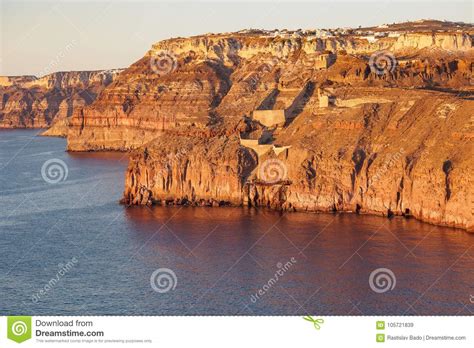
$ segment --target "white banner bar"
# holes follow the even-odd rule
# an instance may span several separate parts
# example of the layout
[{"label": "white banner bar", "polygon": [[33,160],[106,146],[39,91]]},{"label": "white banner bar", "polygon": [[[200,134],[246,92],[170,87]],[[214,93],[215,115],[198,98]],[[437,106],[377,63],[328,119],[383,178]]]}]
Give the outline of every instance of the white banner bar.
[{"label": "white banner bar", "polygon": [[138,346],[171,347],[202,346],[209,347],[256,347],[260,346],[277,347],[315,347],[319,344],[331,346],[384,347],[388,346],[407,347],[419,346],[460,347],[474,347],[473,331],[474,321],[473,316],[445,317],[400,316],[396,317],[355,316],[297,317],[219,317],[213,316],[201,317],[197,316],[181,317],[91,317],[82,316],[74,317],[0,317],[0,347],[17,347],[19,342],[24,347],[66,347],[77,346],[98,347],[124,345],[131,347]]}]

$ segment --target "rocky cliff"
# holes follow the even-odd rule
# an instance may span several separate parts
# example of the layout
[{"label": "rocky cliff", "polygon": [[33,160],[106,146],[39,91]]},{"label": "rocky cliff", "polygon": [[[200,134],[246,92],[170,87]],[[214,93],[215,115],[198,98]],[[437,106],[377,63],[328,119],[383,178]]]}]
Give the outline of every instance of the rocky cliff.
[{"label": "rocky cliff", "polygon": [[[178,130],[185,126],[205,128],[219,117],[241,117],[256,108],[273,108],[270,93],[274,93],[278,104],[286,98],[290,102],[310,83],[318,83],[366,86],[388,86],[464,88],[472,83],[472,26],[451,25],[441,31],[428,31],[419,24],[406,25],[409,30],[401,31],[397,27],[356,29],[352,30],[300,31],[295,32],[250,30],[233,33],[204,35],[195,37],[164,40],[154,45],[146,55],[123,72],[101,95],[94,104],[84,108],[71,119],[67,148],[74,151],[108,149],[127,150],[141,146],[167,130]],[[373,52],[383,52],[378,56],[371,61]],[[386,74],[381,75],[377,68],[383,72],[385,64],[388,68]]]},{"label": "rocky cliff", "polygon": [[[127,69],[101,93],[94,103],[79,110],[71,119],[68,134],[68,150],[133,150],[126,176],[124,202],[134,204],[252,205],[287,210],[324,211],[348,211],[386,215],[405,215],[438,224],[473,230],[472,206],[473,138],[473,26],[452,23],[435,25],[419,22],[403,26],[317,31],[271,31],[251,30],[228,34],[212,34],[189,38],[170,39],[155,44],[145,56]],[[265,125],[253,118],[254,110],[284,110],[286,122],[271,124],[271,112]]]},{"label": "rocky cliff", "polygon": [[67,130],[68,118],[72,116],[74,111],[92,103],[100,92],[115,79],[121,70],[108,70],[103,71],[58,72],[39,78],[34,76],[0,77],[0,128],[46,128],[56,123],[55,127],[47,132],[47,135],[53,135],[66,136]]},{"label": "rocky cliff", "polygon": [[[219,135],[212,137],[160,137],[133,154],[126,175],[125,201],[134,204],[156,204],[235,205],[268,206],[276,209],[306,211],[347,211],[378,214],[387,216],[400,215],[410,216],[437,224],[473,229],[472,204],[474,141],[474,131],[472,124],[474,101],[446,93],[422,91],[370,89],[341,90],[345,97],[362,102],[353,107],[339,107],[303,112],[289,125],[273,133],[274,143],[291,147],[278,154],[271,151],[259,157],[255,152],[239,144],[238,132],[231,136]],[[373,100],[374,96],[380,97],[379,103]]]}]

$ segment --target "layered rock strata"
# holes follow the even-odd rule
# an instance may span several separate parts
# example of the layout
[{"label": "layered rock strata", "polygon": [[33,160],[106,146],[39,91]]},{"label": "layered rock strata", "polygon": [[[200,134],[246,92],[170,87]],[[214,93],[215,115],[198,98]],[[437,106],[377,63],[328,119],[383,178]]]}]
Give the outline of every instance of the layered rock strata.
[{"label": "layered rock strata", "polygon": [[337,107],[300,114],[289,126],[274,133],[275,143],[281,143],[291,147],[278,155],[271,151],[260,157],[249,148],[239,145],[237,133],[232,136],[173,138],[159,137],[133,154],[126,175],[125,202],[133,204],[150,204],[237,205],[266,206],[283,210],[310,211],[347,211],[378,214],[388,216],[398,215],[411,216],[427,222],[473,230],[472,207],[474,130],[472,124],[474,101],[444,93],[400,90],[358,89],[344,92],[347,97],[362,99],[368,94],[385,98],[383,103],[368,101],[355,107],[345,108]]},{"label": "layered rock strata", "polygon": [[[418,87],[463,89],[472,83],[472,36],[474,32],[472,26],[434,22],[430,23],[407,23],[402,31],[398,27],[333,30],[329,31],[267,31],[255,30],[164,40],[154,45],[146,55],[123,72],[99,97],[95,103],[84,108],[71,119],[68,140],[68,149],[73,151],[92,150],[129,150],[140,146],[166,131],[179,132],[181,128],[190,125],[203,129],[220,117],[241,117],[257,109],[280,109],[286,107],[295,112],[316,84],[363,86]],[[379,70],[388,65],[387,75],[370,67],[374,61]],[[373,60],[372,54],[385,50]],[[430,27],[443,29],[428,31]]]},{"label": "layered rock strata", "polygon": [[[126,174],[124,202],[132,204],[245,205],[295,211],[348,211],[389,216],[402,215],[441,225],[473,229],[472,175],[473,171],[473,81],[474,53],[472,47],[474,28],[470,25],[430,21],[363,29],[323,31],[249,31],[165,40],[154,45],[146,55],[123,72],[96,100],[73,115],[68,130],[68,149],[73,151],[94,150],[133,150]],[[251,118],[255,110],[284,110],[285,122],[272,122],[271,117],[264,125]]]},{"label": "layered rock strata", "polygon": [[0,77],[0,128],[46,128],[57,122],[55,129],[50,130],[46,135],[67,136],[67,124],[74,111],[92,103],[100,92],[115,79],[121,70],[106,70],[100,71],[60,72],[51,74],[38,78],[34,76]]}]

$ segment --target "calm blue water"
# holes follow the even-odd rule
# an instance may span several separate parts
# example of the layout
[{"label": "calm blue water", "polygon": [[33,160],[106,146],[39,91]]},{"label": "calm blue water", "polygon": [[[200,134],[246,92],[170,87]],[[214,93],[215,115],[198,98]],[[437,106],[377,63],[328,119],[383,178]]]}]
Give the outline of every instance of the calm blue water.
[{"label": "calm blue water", "polygon": [[[125,207],[120,204],[127,158],[120,154],[66,154],[64,139],[37,137],[34,130],[0,131],[0,314],[5,315],[17,314],[46,315],[98,315],[102,314],[155,315],[211,314],[242,315],[335,314],[347,315],[450,314],[469,315],[474,313],[474,305],[469,301],[474,292],[474,236],[460,230],[437,227],[411,220],[340,214],[281,214],[271,211],[234,208]],[[67,165],[67,179],[54,184],[46,182],[41,175],[42,164],[51,159],[60,159]],[[158,268],[170,268],[176,276],[175,288],[163,293],[155,292],[150,283],[151,274]],[[384,267],[393,272],[392,286],[386,292],[378,293],[371,289],[369,279],[371,272]],[[284,275],[275,280],[277,269]]]}]

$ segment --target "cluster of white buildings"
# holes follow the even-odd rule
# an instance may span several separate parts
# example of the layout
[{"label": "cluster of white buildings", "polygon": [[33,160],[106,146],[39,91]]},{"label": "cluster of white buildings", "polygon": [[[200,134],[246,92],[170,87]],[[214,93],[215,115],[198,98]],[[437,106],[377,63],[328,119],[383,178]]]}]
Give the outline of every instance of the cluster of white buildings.
[{"label": "cluster of white buildings", "polygon": [[[336,29],[324,29],[304,30],[300,29],[295,31],[284,29],[278,30],[278,29],[267,31],[269,30],[257,30],[253,29],[247,30],[243,30],[239,32],[244,34],[248,33],[259,34],[266,37],[270,37],[286,39],[299,38],[305,38],[306,40],[334,38],[342,36],[350,36],[361,39],[365,39],[371,43],[375,42],[379,39],[387,37],[398,37],[403,33],[398,31],[384,31],[376,30],[378,31],[364,29],[342,28],[338,28]],[[377,28],[382,29],[389,26],[385,25]]]}]

